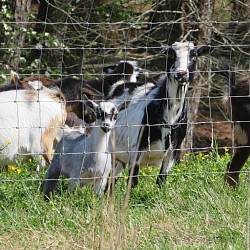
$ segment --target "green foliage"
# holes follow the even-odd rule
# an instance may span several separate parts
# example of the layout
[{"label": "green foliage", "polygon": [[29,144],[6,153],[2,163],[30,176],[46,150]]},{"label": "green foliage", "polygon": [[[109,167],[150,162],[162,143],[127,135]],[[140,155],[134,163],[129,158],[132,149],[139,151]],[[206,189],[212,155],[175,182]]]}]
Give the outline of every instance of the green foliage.
[{"label": "green foliage", "polygon": [[[94,1],[74,1],[56,2],[51,15],[45,23],[38,22],[36,15],[28,11],[26,18],[30,24],[19,24],[15,22],[12,6],[10,2],[4,2],[0,11],[1,17],[4,25],[0,27],[0,39],[1,45],[4,49],[0,51],[0,57],[4,59],[0,68],[1,77],[0,83],[5,83],[9,76],[10,72],[9,68],[18,71],[19,75],[42,74],[48,75],[65,74],[80,74],[83,64],[88,62],[94,55],[100,55],[100,48],[105,46],[112,47],[116,46],[120,40],[119,29],[123,28],[121,24],[110,30],[108,26],[110,23],[123,22],[134,22],[134,17],[135,9],[129,7],[129,1],[125,0],[118,0],[116,1],[105,1],[101,4],[95,3],[91,3]],[[49,25],[51,21],[58,22],[54,25]]]},{"label": "green foliage", "polygon": [[[46,31],[42,32],[37,32],[38,27],[35,25],[21,25],[15,24],[13,14],[11,8],[10,3],[4,2],[0,11],[1,19],[2,17],[3,26],[0,26],[1,43],[1,47],[6,48],[0,51],[1,58],[5,60],[1,62],[2,70],[0,67],[0,72],[2,75],[2,79],[0,79],[0,83],[5,83],[10,71],[5,69],[4,65],[8,65],[12,69],[17,70],[15,65],[18,65],[18,73],[23,74],[46,74],[59,73],[59,70],[53,70],[53,67],[57,66],[54,61],[49,60],[52,58],[40,55],[43,48],[46,56],[46,48],[55,49],[60,48],[61,45],[56,37],[52,34]],[[36,22],[36,17],[29,12],[27,17],[30,22]],[[20,48],[20,37],[21,35],[24,42],[23,47]],[[21,49],[19,54],[18,49]]]}]

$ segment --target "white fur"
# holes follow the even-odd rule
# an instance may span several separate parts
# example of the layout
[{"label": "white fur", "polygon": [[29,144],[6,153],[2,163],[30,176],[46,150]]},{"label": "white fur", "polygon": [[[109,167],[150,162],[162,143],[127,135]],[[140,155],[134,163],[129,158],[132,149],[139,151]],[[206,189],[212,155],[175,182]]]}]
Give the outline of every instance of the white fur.
[{"label": "white fur", "polygon": [[[54,95],[56,91],[43,87],[40,91],[32,90],[17,90],[2,92],[0,94],[0,147],[3,148],[0,157],[0,163],[3,165],[10,164],[14,164],[16,159],[20,157],[31,156],[38,160],[38,169],[44,166],[44,160],[41,159],[41,155],[52,152],[44,152],[42,145],[42,139],[45,131],[50,127],[53,119],[59,128],[64,124],[66,116],[65,113],[65,106],[58,97]],[[54,138],[51,139],[53,145]],[[53,129],[58,130],[58,127]]]},{"label": "white fur", "polygon": [[183,43],[177,42],[175,42],[172,46],[178,55],[177,59],[176,57],[175,67],[171,68],[172,72],[173,73],[175,78],[177,78],[177,73],[181,71],[183,71],[187,72],[187,74],[189,73],[188,68],[188,66],[190,62],[189,52],[194,48],[194,44],[190,42]]}]

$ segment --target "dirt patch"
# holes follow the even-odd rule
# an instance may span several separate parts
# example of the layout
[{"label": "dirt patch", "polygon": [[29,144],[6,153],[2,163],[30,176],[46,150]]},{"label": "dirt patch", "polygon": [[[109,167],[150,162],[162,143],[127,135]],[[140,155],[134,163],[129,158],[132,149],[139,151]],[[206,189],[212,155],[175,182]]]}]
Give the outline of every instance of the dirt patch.
[{"label": "dirt patch", "polygon": [[211,102],[209,108],[205,105],[201,103],[199,109],[198,116],[195,123],[193,133],[194,135],[193,140],[193,144],[196,149],[202,148],[206,149],[218,147],[219,151],[224,153],[223,147],[227,147],[229,148],[233,146],[232,140],[232,136],[233,130],[232,132],[231,121],[227,117],[224,111],[220,107],[217,102]]}]

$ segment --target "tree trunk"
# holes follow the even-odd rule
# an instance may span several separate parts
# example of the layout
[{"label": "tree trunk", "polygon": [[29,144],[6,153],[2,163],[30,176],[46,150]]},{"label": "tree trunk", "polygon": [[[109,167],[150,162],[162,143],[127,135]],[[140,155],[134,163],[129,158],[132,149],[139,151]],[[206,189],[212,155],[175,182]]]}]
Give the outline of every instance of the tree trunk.
[{"label": "tree trunk", "polygon": [[[246,20],[249,20],[250,12],[249,4],[249,0],[243,0],[239,1],[232,1],[232,9],[231,20],[234,21],[238,21],[236,22],[229,23],[228,32],[230,35],[231,44],[235,45],[234,46],[233,57],[235,62],[237,66],[240,65],[244,67],[249,68],[250,64],[249,60],[250,52],[250,29],[249,22],[246,22]],[[247,46],[240,46],[242,45],[249,45]]]},{"label": "tree trunk", "polygon": [[22,48],[24,47],[25,41],[25,28],[29,25],[25,22],[28,22],[28,13],[31,13],[31,0],[16,0],[16,5],[14,17],[15,17],[15,22],[17,22],[16,28],[15,31],[16,51],[12,65],[14,66],[15,70],[19,71],[18,70],[19,60],[21,56]]},{"label": "tree trunk", "polygon": [[[208,44],[211,42],[212,36],[212,26],[209,22],[214,9],[215,1],[213,0],[205,0],[201,1],[195,0],[191,0],[184,3],[183,8],[183,16],[187,17],[186,21],[184,18],[184,25],[182,26],[183,30],[183,34],[182,39],[187,40],[195,41],[198,45]],[[201,76],[197,73],[196,76],[192,83],[190,84],[189,97],[187,104],[188,122],[186,138],[184,140],[181,146],[181,152],[180,157],[185,159],[185,154],[191,152],[193,148],[193,136],[194,124],[196,120],[200,101],[202,85],[203,85]],[[200,69],[202,68],[202,63],[198,63],[197,68]],[[194,20],[198,22],[191,22]]]},{"label": "tree trunk", "polygon": [[[169,0],[154,0],[152,4],[152,8],[147,21],[149,23],[147,26],[146,31],[143,35],[143,39],[138,39],[134,45],[139,46],[145,47],[148,53],[156,54],[162,50],[162,45],[170,45],[179,40],[181,33],[181,26],[178,21],[181,16],[181,12],[182,0],[175,0],[177,1]],[[158,56],[146,61],[145,65],[141,66],[156,71],[166,71],[166,59],[163,55],[162,59]]]}]

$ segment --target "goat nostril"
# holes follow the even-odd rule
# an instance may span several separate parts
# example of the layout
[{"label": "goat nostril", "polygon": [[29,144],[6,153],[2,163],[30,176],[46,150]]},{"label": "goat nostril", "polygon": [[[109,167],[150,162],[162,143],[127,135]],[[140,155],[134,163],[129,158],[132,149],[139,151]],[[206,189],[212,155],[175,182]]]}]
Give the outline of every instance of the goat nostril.
[{"label": "goat nostril", "polygon": [[103,123],[103,126],[101,127],[104,132],[106,133],[110,131],[111,129],[111,124],[107,123]]},{"label": "goat nostril", "polygon": [[105,126],[103,127],[110,127],[110,125],[111,124],[107,123],[102,124]]},{"label": "goat nostril", "polygon": [[176,75],[177,73],[177,77],[182,77],[186,75],[187,73],[187,71],[179,70],[181,71],[177,71]]}]

